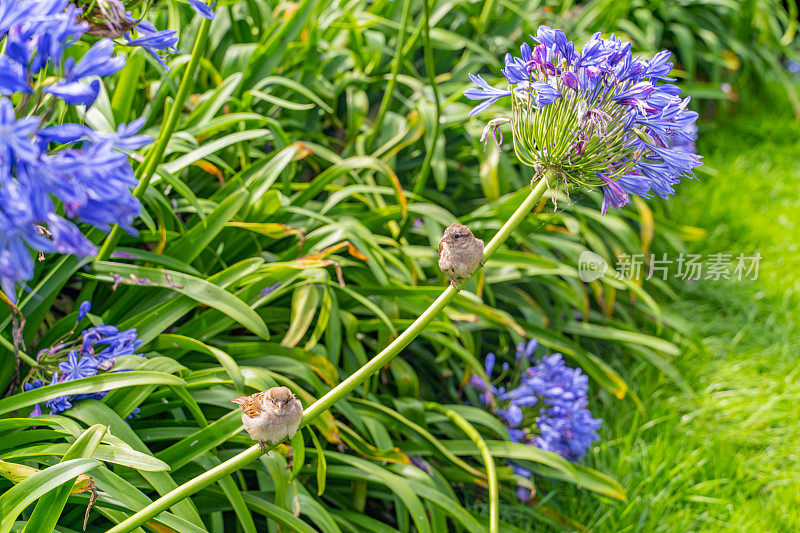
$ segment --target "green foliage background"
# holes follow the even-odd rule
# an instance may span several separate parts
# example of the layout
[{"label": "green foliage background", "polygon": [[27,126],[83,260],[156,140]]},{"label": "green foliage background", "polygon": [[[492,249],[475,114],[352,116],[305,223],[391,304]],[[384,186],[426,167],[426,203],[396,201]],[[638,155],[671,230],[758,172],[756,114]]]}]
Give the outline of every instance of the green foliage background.
[{"label": "green foliage background", "polygon": [[[381,350],[439,294],[446,281],[436,267],[436,246],[444,227],[458,219],[487,241],[529,192],[530,172],[479,143],[482,121],[466,118],[470,107],[461,94],[470,71],[496,77],[504,51],[515,49],[541,22],[562,28],[578,42],[594,31],[623,33],[645,55],[666,46],[677,51],[677,71],[693,94],[708,99],[731,99],[720,83],[732,83],[735,95],[773,78],[794,91],[781,65],[794,39],[794,7],[786,13],[779,2],[476,2],[440,1],[431,6],[428,24],[422,4],[411,1],[270,3],[220,0],[197,78],[145,198],[139,237],[124,236],[111,259],[83,263],[71,257],[50,257],[39,265],[32,292],[21,300],[26,352],[34,355],[72,327],[78,302],[93,290],[93,320],[138,330],[150,358],[126,361],[130,372],[67,383],[119,387],[102,401],[84,401],[61,416],[23,417],[48,389],[0,399],[0,458],[47,469],[15,487],[0,479],[0,530],[41,531],[41,524],[56,523],[65,531],[80,529],[89,493],[68,496],[64,488],[80,473],[90,474],[101,494],[88,522],[90,530],[104,530],[157,497],[250,446],[230,398],[279,384],[289,385],[307,406]],[[676,297],[675,288],[660,280],[619,281],[610,275],[585,284],[577,276],[577,256],[589,249],[613,263],[615,255],[680,250],[703,233],[673,220],[662,205],[654,210],[644,203],[600,217],[598,194],[544,201],[447,310],[406,351],[360,389],[293,439],[293,467],[278,449],[161,514],[149,525],[183,532],[276,529],[304,531],[481,531],[488,525],[479,504],[486,499],[485,471],[478,448],[443,412],[461,416],[481,433],[498,465],[502,502],[515,502],[515,485],[545,482],[528,512],[539,522],[576,530],[588,516],[560,505],[551,487],[568,482],[584,489],[575,500],[583,509],[626,496],[624,486],[604,473],[525,445],[512,444],[496,418],[463,402],[478,403],[466,383],[471,373],[483,375],[482,355],[491,350],[513,364],[513,346],[522,338],[538,338],[544,349],[559,351],[588,374],[603,412],[640,412],[647,400],[630,389],[643,361],[685,394],[691,389],[671,360],[704,352],[684,320],[661,304]],[[98,128],[111,127],[143,114],[154,138],[173,104],[189,55],[176,55],[167,74],[139,50],[85,118]],[[182,50],[191,51],[201,22],[185,4],[170,2],[150,13],[160,28],[180,28]],[[1,311],[0,382],[4,391],[13,373],[9,312]],[[511,457],[543,477],[519,479],[504,464]],[[409,463],[414,455],[431,464],[431,475]],[[138,406],[142,413],[129,424],[123,419]],[[511,531],[523,524],[507,519],[501,528]],[[19,513],[49,490],[37,506]]]}]

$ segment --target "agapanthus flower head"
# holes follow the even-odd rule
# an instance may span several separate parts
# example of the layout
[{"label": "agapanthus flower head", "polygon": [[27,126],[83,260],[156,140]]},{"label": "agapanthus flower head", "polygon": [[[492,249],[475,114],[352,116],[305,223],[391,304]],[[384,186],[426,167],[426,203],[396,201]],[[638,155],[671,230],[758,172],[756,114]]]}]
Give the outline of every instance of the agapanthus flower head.
[{"label": "agapanthus flower head", "polygon": [[[531,360],[537,344],[534,339],[527,343],[521,342],[517,347],[516,368],[523,367],[518,374],[505,372],[492,381],[492,372],[497,359],[493,353],[486,356],[486,370],[490,382],[476,376],[472,376],[471,383],[480,393],[481,403],[489,408],[505,422],[509,437],[512,442],[527,444],[553,452],[572,461],[580,460],[593,442],[599,438],[597,432],[603,421],[593,418],[587,407],[588,403],[588,378],[580,369],[567,366],[559,353],[544,356],[536,362]],[[530,478],[530,472],[518,463],[508,462],[516,475]],[[521,490],[518,495],[530,497],[529,491]],[[517,384],[507,388],[504,384]]]},{"label": "agapanthus flower head", "polygon": [[[60,343],[54,346],[40,350],[37,359],[39,366],[23,383],[23,388],[26,392],[43,386],[43,380],[50,376],[50,385],[89,377],[106,372],[121,372],[127,370],[114,368],[117,358],[129,355],[134,355],[143,342],[138,338],[135,328],[121,332],[114,326],[102,324],[83,330],[78,338]],[[108,390],[82,394],[61,396],[44,402],[51,414],[57,414],[71,408],[75,402],[86,399],[100,400],[106,396]],[[91,307],[90,302],[83,302],[79,308],[79,322]],[[42,413],[41,406],[36,405],[30,416],[37,416]],[[139,412],[135,408],[133,416]]]},{"label": "agapanthus flower head", "polygon": [[[0,288],[12,301],[16,301],[16,289],[34,276],[33,254],[56,252],[84,257],[96,254],[95,246],[78,227],[79,221],[107,231],[115,223],[133,233],[132,223],[142,207],[132,192],[137,182],[126,151],[139,149],[150,142],[150,138],[137,133],[144,123],[141,119],[119,126],[115,133],[100,133],[83,124],[49,122],[66,113],[46,111],[54,105],[92,105],[101,89],[101,78],[118,72],[124,65],[124,56],[114,54],[115,44],[110,38],[97,41],[80,57],[68,50],[89,28],[82,11],[73,0],[0,0],[0,40],[4,41],[0,55]],[[83,7],[118,16],[121,3],[117,0],[80,3]]]},{"label": "agapanthus flower head", "polygon": [[[677,147],[680,141],[690,142],[688,130],[694,126],[698,114],[688,109],[689,98],[681,99],[679,89],[668,76],[672,68],[667,51],[658,52],[651,60],[633,56],[630,44],[614,36],[606,39],[595,33],[579,50],[562,32],[542,25],[533,39],[536,43],[533,48],[525,42],[520,49],[520,58],[507,53],[501,72],[508,84],[506,88],[496,89],[479,76],[470,74],[470,78],[477,86],[464,91],[467,98],[481,101],[469,115],[474,115],[503,99],[510,98],[511,114],[506,118],[512,125],[514,151],[521,162],[534,168],[537,177],[547,176],[570,186],[601,187],[604,193],[603,213],[609,207],[620,207],[630,202],[630,194],[648,198],[651,192],[663,197],[674,192],[673,188],[682,178],[693,177],[693,169],[700,165],[700,156]],[[487,125],[487,129],[496,129],[498,118]]]}]

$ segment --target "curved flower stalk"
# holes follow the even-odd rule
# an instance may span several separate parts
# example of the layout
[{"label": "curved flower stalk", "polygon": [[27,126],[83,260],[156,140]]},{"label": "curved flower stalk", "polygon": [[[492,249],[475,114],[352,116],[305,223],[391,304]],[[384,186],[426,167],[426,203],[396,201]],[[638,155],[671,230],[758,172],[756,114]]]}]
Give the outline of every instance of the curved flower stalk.
[{"label": "curved flower stalk", "polygon": [[[535,339],[517,346],[516,359],[519,375],[518,380],[515,372],[509,375],[509,363],[503,363],[503,371],[497,379],[488,383],[478,376],[472,375],[471,383],[480,393],[480,402],[502,418],[512,441],[539,447],[573,461],[581,459],[590,445],[599,438],[597,432],[603,421],[593,418],[587,407],[588,401],[588,377],[578,368],[567,367],[560,353],[551,354],[533,362],[533,355],[538,344]],[[497,357],[491,353],[485,357],[486,374],[491,380]],[[509,461],[515,474],[525,478],[531,478],[531,472],[520,465]],[[525,501],[530,500],[530,490],[520,485],[517,492],[518,497]],[[516,387],[507,389],[504,384],[515,383]]]},{"label": "curved flower stalk", "polygon": [[104,38],[91,46],[79,60],[65,59],[65,51],[77,42],[90,26],[80,19],[81,11],[67,0],[1,0],[0,37],[3,47],[0,57],[0,216],[0,288],[12,301],[16,301],[16,287],[33,277],[34,253],[61,253],[89,256],[96,252],[94,244],[87,239],[75,223],[80,221],[105,231],[118,224],[131,233],[133,220],[140,213],[140,203],[131,193],[136,182],[127,152],[141,148],[152,140],[138,133],[143,120],[121,125],[115,133],[100,133],[80,123],[56,123],[52,117],[61,116],[69,105],[91,106],[99,94],[101,78],[116,73],[124,66],[124,58],[114,54],[114,42]]},{"label": "curved flower stalk", "polygon": [[[424,331],[427,326],[445,309],[458,293],[459,289],[452,285],[448,285],[437,299],[404,331],[390,344],[363,366],[311,405],[305,408],[300,426],[302,428],[362,384],[387,364]],[[229,474],[239,470],[259,457],[264,453],[257,444],[201,474],[164,495],[110,529],[107,533],[118,533],[130,531],[143,524],[156,515]],[[525,218],[541,199],[554,177],[551,173],[546,171],[522,203],[484,248],[484,262],[488,262],[501,245]]]},{"label": "curved flower stalk", "polygon": [[693,169],[700,165],[700,155],[675,147],[693,141],[691,131],[698,116],[696,112],[688,110],[689,98],[680,99],[680,89],[668,75],[672,68],[667,50],[660,52],[650,61],[632,55],[631,44],[613,36],[607,40],[596,34],[578,51],[562,30],[541,26],[534,38],[534,49],[526,43],[520,47],[521,57],[506,54],[503,74],[509,85],[504,89],[493,88],[480,76],[469,74],[476,86],[465,91],[465,97],[480,102],[469,115],[475,115],[502,99],[511,98],[511,116],[489,122],[484,133],[484,138],[502,122],[511,122],[515,154],[522,163],[534,168],[538,174],[545,170],[552,170],[563,184],[602,188],[604,195],[602,210],[604,215],[608,207],[618,208],[630,203],[630,194],[648,198],[654,194],[663,198],[674,193],[674,187],[682,178],[693,177]]},{"label": "curved flower stalk", "polygon": [[[48,349],[40,351],[37,357],[37,367],[27,376],[22,387],[26,391],[45,386],[92,376],[102,372],[115,372],[123,370],[114,370],[118,358],[136,354],[137,349],[142,345],[142,341],[138,339],[136,329],[121,331],[114,326],[102,324],[82,331],[79,338],[57,343]],[[54,415],[70,409],[75,401],[86,399],[102,399],[108,391],[96,392],[98,393],[62,396],[45,401],[45,407],[49,408],[50,414]],[[88,301],[80,305],[75,325],[76,327],[90,311],[91,305]],[[31,417],[42,415],[42,407],[37,403],[30,414]],[[131,415],[138,415],[138,407]]]}]

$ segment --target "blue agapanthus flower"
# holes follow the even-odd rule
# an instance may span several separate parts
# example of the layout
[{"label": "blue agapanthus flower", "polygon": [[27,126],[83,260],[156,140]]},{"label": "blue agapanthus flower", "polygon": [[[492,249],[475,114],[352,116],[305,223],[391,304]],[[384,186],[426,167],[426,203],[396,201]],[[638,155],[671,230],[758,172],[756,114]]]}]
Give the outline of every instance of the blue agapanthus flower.
[{"label": "blue agapanthus flower", "polygon": [[213,5],[209,5],[202,0],[187,0],[191,6],[197,13],[205,18],[212,20],[214,19]]},{"label": "blue agapanthus flower", "polygon": [[137,183],[127,151],[139,149],[152,140],[138,133],[144,120],[120,125],[114,133],[97,132],[85,125],[72,123],[50,124],[46,117],[64,115],[60,112],[51,113],[53,106],[92,105],[100,91],[102,78],[118,72],[124,66],[124,56],[114,54],[114,42],[109,39],[98,40],[80,57],[65,52],[89,29],[89,23],[80,20],[81,11],[68,0],[0,0],[0,172],[0,288],[12,301],[16,301],[16,288],[33,277],[35,253],[63,253],[87,257],[97,252],[76,223],[85,223],[105,231],[116,223],[133,233],[132,224],[142,208],[131,192]]},{"label": "blue agapanthus flower", "polygon": [[132,37],[131,32],[125,33],[125,39],[128,46],[137,46],[142,48],[148,52],[163,68],[168,69],[165,59],[166,54],[172,54],[180,51],[176,48],[178,41],[177,31],[173,30],[158,30],[150,21],[143,21],[138,22],[134,30],[138,36]]},{"label": "blue agapanthus flower", "polygon": [[69,104],[92,106],[99,93],[100,83],[96,78],[87,83],[86,78],[107,76],[116,73],[124,66],[126,60],[121,56],[113,56],[114,44],[111,39],[103,39],[94,44],[77,64],[69,57],[64,63],[64,79],[46,88],[45,92],[57,96]]},{"label": "blue agapanthus flower", "polygon": [[97,358],[87,355],[79,356],[77,350],[70,350],[67,361],[59,363],[58,368],[63,373],[64,381],[73,380],[92,376],[97,374],[97,367],[99,363]]},{"label": "blue agapanthus flower", "polygon": [[83,301],[79,306],[78,313],[76,318],[76,322],[80,322],[90,312],[91,308],[91,302],[87,301]]},{"label": "blue agapanthus flower", "polygon": [[510,98],[512,116],[488,122],[483,138],[507,121],[512,126],[515,152],[521,162],[534,168],[537,177],[548,176],[565,184],[600,187],[604,193],[602,212],[628,204],[632,195],[648,198],[654,194],[666,198],[682,178],[693,177],[693,169],[700,165],[700,156],[682,147],[692,144],[697,113],[688,109],[689,98],[680,98],[680,89],[668,76],[672,68],[669,51],[661,51],[650,60],[632,56],[630,44],[612,35],[608,40],[595,33],[579,51],[563,32],[542,25],[534,38],[534,48],[524,42],[520,49],[520,58],[506,53],[502,74],[508,84],[503,90],[491,86],[482,77],[469,74],[475,86],[463,92],[467,98],[480,102],[469,115],[476,115],[502,99]]},{"label": "blue agapanthus flower", "polygon": [[[44,401],[44,405],[50,409],[50,415],[55,415],[72,408],[71,397],[67,395],[65,395]],[[58,372],[54,372],[50,384],[53,385],[60,382],[70,380],[59,376]],[[30,416],[34,416],[33,411]]]},{"label": "blue agapanthus flower", "polygon": [[[23,388],[26,392],[44,386],[41,380],[37,378],[29,382],[24,383]],[[41,405],[37,403],[34,407],[32,411],[29,416],[33,417],[38,416],[42,414]]]},{"label": "blue agapanthus flower", "polygon": [[[43,378],[34,376],[40,375],[46,378],[52,372],[49,385],[90,377],[105,372],[118,372],[126,370],[115,369],[116,359],[128,355],[145,355],[136,353],[142,342],[138,337],[135,329],[120,331],[114,326],[102,324],[82,331],[79,338],[72,341],[62,343],[40,352],[37,358],[40,366],[33,375],[28,378],[23,385],[25,391],[32,390],[43,386]],[[51,414],[57,414],[71,408],[74,402],[86,399],[100,400],[106,396],[107,390],[92,393],[61,396],[44,402],[45,407],[49,408]],[[91,306],[88,302],[83,302],[79,308],[79,314],[88,312]],[[41,406],[37,404],[29,416],[37,416],[42,413]],[[134,416],[139,410],[134,410]]]},{"label": "blue agapanthus flower", "polygon": [[[593,417],[588,409],[588,377],[578,368],[568,367],[559,353],[544,356],[536,362],[532,359],[537,346],[537,342],[533,340],[517,345],[516,363],[520,373],[508,373],[509,367],[505,363],[501,381],[508,384],[518,382],[514,388],[508,388],[496,380],[487,382],[483,378],[472,376],[471,384],[481,392],[481,402],[492,409],[505,422],[509,437],[514,442],[528,444],[550,451],[572,461],[576,461],[582,458],[591,444],[599,438],[597,431],[603,422]],[[491,380],[497,357],[493,354],[487,354],[485,371]],[[526,478],[530,478],[530,472],[517,463],[509,462],[516,475]],[[523,500],[530,497],[529,489],[520,486],[519,496]]]}]

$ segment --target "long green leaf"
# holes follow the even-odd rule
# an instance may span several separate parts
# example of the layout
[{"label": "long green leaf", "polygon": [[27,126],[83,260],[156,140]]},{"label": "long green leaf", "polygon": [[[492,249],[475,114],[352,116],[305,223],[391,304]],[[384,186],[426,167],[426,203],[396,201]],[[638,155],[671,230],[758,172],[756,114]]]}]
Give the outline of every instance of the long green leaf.
[{"label": "long green leaf", "polygon": [[[46,493],[39,499],[25,527],[25,532],[35,533],[54,530],[63,509],[71,492],[72,484],[71,480]],[[86,458],[92,458],[99,446],[107,429],[105,425],[97,424],[87,429],[70,447],[63,456],[61,460],[62,463],[73,459]]]},{"label": "long green leaf", "polygon": [[65,395],[89,394],[114,389],[144,385],[177,385],[184,386],[185,382],[180,378],[163,372],[141,371],[130,371],[132,372],[106,373],[70,381],[58,383],[23,392],[0,400],[0,414],[3,414]]},{"label": "long green leaf", "polygon": [[45,469],[20,482],[0,496],[0,533],[6,533],[10,532],[19,514],[29,505],[49,492],[100,465],[99,461],[92,459],[82,458],[69,460]]},{"label": "long green leaf", "polygon": [[186,296],[198,302],[212,307],[229,316],[254,333],[265,339],[269,339],[269,332],[266,325],[259,315],[245,303],[229,292],[210,282],[200,278],[179,272],[107,262],[94,262],[92,268],[98,279],[109,282],[115,282],[115,274],[125,279],[150,280],[147,284],[170,289]]}]

